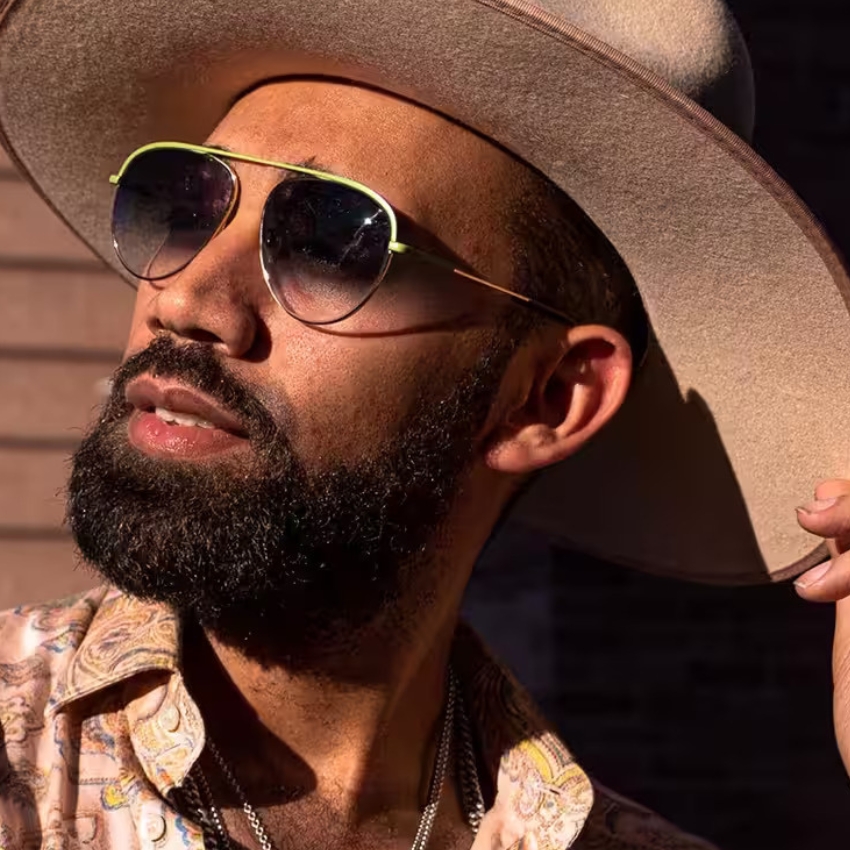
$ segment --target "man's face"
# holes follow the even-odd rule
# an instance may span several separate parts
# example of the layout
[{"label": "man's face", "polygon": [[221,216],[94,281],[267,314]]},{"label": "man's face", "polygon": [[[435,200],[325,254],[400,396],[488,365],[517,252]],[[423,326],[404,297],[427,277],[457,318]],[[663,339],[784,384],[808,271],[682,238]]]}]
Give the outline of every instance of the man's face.
[{"label": "man's face", "polygon": [[[332,326],[310,326],[293,319],[271,297],[259,268],[258,235],[263,203],[284,174],[266,167],[232,163],[241,184],[236,215],[185,270],[165,280],[140,285],[125,361],[104,415],[75,458],[68,513],[83,554],[111,581],[138,595],[158,598],[191,611],[225,639],[290,658],[316,650],[385,613],[414,586],[421,602],[432,590],[415,568],[430,561],[459,491],[476,471],[510,349],[496,327],[505,300],[435,267],[399,258],[378,293],[357,314]],[[302,162],[358,180],[381,193],[400,214],[400,240],[468,264],[480,275],[507,284],[512,271],[501,211],[516,180],[518,165],[486,142],[431,113],[385,95],[351,86],[315,82],[290,82],[264,86],[237,102],[208,142],[267,159]],[[228,431],[175,424],[152,407],[180,407],[180,390],[193,392],[234,418]]]}]

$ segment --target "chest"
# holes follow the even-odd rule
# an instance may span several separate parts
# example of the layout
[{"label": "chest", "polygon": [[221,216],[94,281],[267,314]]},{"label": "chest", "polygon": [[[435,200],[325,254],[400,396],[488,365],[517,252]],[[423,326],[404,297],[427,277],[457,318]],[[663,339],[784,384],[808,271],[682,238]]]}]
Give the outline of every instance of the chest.
[{"label": "chest", "polygon": [[[366,817],[358,822],[340,815],[333,807],[319,800],[310,799],[291,802],[284,805],[259,810],[260,816],[276,850],[411,850],[419,823],[417,815]],[[452,805],[444,805],[439,812],[426,846],[426,850],[470,850],[473,840],[472,832],[461,820],[453,817]],[[240,809],[228,809],[222,813],[234,850],[259,850],[261,845],[245,814]]]}]

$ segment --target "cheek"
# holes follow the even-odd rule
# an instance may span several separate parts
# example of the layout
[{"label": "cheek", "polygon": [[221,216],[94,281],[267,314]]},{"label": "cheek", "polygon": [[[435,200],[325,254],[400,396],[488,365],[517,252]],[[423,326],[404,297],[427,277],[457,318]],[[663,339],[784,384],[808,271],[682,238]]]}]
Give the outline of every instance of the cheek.
[{"label": "cheek", "polygon": [[343,338],[311,330],[309,339],[303,339],[298,343],[290,339],[283,351],[273,351],[270,361],[270,380],[276,389],[275,396],[286,399],[294,418],[293,442],[306,463],[313,465],[365,458],[379,454],[398,433],[401,424],[412,409],[417,408],[432,394],[435,398],[450,379],[446,366],[456,357],[454,342],[445,335],[416,335],[377,339]]},{"label": "cheek", "polygon": [[500,307],[502,297],[482,285],[449,273],[399,269],[376,293],[359,319],[365,332],[384,333],[424,332],[437,330],[458,331],[475,327],[483,329],[491,327]]}]

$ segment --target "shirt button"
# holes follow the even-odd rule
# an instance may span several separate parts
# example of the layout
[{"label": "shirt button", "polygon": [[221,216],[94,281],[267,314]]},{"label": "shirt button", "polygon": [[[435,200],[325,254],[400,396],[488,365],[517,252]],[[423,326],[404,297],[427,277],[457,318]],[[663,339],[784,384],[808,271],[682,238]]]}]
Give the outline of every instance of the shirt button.
[{"label": "shirt button", "polygon": [[143,824],[144,837],[151,842],[159,842],[165,835],[167,826],[164,817],[158,814],[151,813],[145,816]]},{"label": "shirt button", "polygon": [[167,732],[172,733],[176,732],[180,728],[181,718],[179,710],[175,705],[170,705],[163,709],[160,720],[162,728]]}]

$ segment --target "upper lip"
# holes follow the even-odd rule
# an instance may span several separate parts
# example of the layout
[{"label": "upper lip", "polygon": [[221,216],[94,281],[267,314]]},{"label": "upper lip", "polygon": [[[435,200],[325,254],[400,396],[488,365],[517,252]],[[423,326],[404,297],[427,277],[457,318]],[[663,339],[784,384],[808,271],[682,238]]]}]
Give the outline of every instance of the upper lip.
[{"label": "upper lip", "polygon": [[152,411],[158,408],[165,408],[177,414],[188,414],[206,420],[218,428],[240,436],[247,436],[246,430],[238,418],[208,397],[193,389],[175,381],[166,381],[146,376],[135,379],[126,387],[125,396],[129,404],[140,410]]}]

